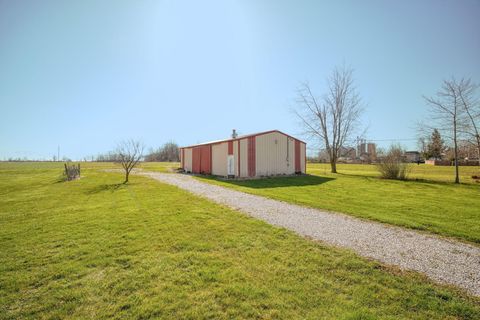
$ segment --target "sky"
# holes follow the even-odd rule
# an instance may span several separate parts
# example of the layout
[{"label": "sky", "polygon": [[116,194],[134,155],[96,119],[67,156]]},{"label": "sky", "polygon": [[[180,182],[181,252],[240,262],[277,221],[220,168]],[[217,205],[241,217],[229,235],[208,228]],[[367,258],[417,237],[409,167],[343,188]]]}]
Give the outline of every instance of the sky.
[{"label": "sky", "polygon": [[[301,82],[308,81],[317,95],[326,91],[327,79],[334,67],[344,64],[354,69],[355,85],[365,105],[362,123],[367,129],[365,138],[384,146],[397,141],[410,150],[416,147],[416,123],[428,116],[422,95],[434,95],[443,79],[467,77],[480,84],[480,0],[341,1],[263,0],[147,1],[143,0],[81,1],[20,1],[0,0],[0,159],[23,157],[49,160],[60,149],[60,156],[78,160],[112,150],[123,139],[139,139],[148,147],[156,148],[168,141],[186,145],[229,137],[233,127],[242,134],[278,129],[301,138],[302,128],[294,114],[296,91]],[[307,141],[311,147],[316,141]]]}]

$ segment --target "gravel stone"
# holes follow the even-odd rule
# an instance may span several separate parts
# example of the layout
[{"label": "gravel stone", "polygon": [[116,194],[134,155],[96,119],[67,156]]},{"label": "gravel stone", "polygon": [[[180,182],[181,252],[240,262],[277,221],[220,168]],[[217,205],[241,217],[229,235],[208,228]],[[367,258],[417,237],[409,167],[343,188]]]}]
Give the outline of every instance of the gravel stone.
[{"label": "gravel stone", "polygon": [[241,192],[199,181],[188,175],[180,174],[169,174],[153,172],[140,172],[138,173],[165,183],[171,184],[239,211],[273,225],[283,227],[304,236],[319,240],[332,245],[350,249],[362,256],[376,260],[389,265],[397,266],[405,270],[413,270],[424,274],[435,281],[456,286],[464,289],[474,295],[480,296],[480,247],[433,235],[402,228],[364,220],[338,213],[334,213],[287,203]]}]

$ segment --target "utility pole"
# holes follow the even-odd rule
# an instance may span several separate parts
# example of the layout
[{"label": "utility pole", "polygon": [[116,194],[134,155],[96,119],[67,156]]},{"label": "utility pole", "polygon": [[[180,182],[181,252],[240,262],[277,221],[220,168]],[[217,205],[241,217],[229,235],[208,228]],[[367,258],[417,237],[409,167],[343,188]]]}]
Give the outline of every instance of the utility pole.
[{"label": "utility pole", "polygon": [[57,161],[60,161],[60,156],[59,158],[60,152],[60,146],[58,146],[57,151]]}]

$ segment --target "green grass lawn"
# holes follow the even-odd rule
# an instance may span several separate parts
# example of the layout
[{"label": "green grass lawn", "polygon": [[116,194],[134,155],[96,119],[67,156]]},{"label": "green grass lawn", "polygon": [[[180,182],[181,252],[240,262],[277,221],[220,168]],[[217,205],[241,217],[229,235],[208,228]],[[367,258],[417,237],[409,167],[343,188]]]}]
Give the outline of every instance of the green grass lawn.
[{"label": "green grass lawn", "polygon": [[480,301],[450,288],[433,284],[418,274],[401,272],[358,257],[349,251],[328,247],[300,237],[291,232],[267,224],[167,185],[139,176],[132,176],[129,185],[118,184],[124,180],[121,174],[100,171],[108,165],[83,165],[83,178],[77,181],[59,182],[61,164],[0,164],[0,319],[79,319],[131,318],[140,319],[158,318],[175,319],[184,318],[203,319],[260,318],[267,319],[320,318],[351,319],[478,319],[480,315]]},{"label": "green grass lawn", "polygon": [[452,179],[452,168],[423,165],[414,165],[409,179],[421,179],[417,181],[397,181],[379,179],[374,165],[338,165],[338,174],[330,174],[328,164],[309,164],[306,171],[311,175],[296,177],[286,177],[252,180],[221,180],[210,177],[198,177],[204,181],[271,198],[316,208],[345,213],[359,217],[411,228],[423,230],[480,244],[480,185],[472,181],[471,176],[479,171],[479,167],[462,167],[460,172],[465,183],[458,185],[446,182]]},{"label": "green grass lawn", "polygon": [[[454,174],[456,169],[452,166],[435,166],[423,164],[410,164],[408,180],[424,180],[434,182],[454,182],[455,178]],[[343,174],[378,177],[379,173],[375,165],[341,164],[338,165],[339,172]],[[462,184],[477,184],[472,177],[473,175],[480,176],[480,166],[460,166],[459,171],[460,179]],[[320,175],[326,175],[330,173],[330,164],[314,163],[309,163],[307,170],[309,174]]]},{"label": "green grass lawn", "polygon": [[140,163],[139,168],[144,170],[147,171],[153,171],[165,173],[173,173],[176,169],[180,167],[180,163],[178,162],[142,162],[144,163]]}]

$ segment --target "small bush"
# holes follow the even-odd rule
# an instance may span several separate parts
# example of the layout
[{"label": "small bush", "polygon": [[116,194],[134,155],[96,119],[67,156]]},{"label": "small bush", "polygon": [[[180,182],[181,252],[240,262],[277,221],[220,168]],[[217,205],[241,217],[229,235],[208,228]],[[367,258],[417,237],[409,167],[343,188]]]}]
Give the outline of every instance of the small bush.
[{"label": "small bush", "polygon": [[401,147],[396,145],[392,145],[381,161],[377,164],[377,168],[379,171],[382,178],[387,179],[406,180],[409,172],[409,167],[404,158],[404,151]]},{"label": "small bush", "polygon": [[65,167],[64,174],[66,176],[66,180],[69,181],[80,178],[80,164],[77,165],[73,164],[69,164],[65,163],[64,166]]}]

